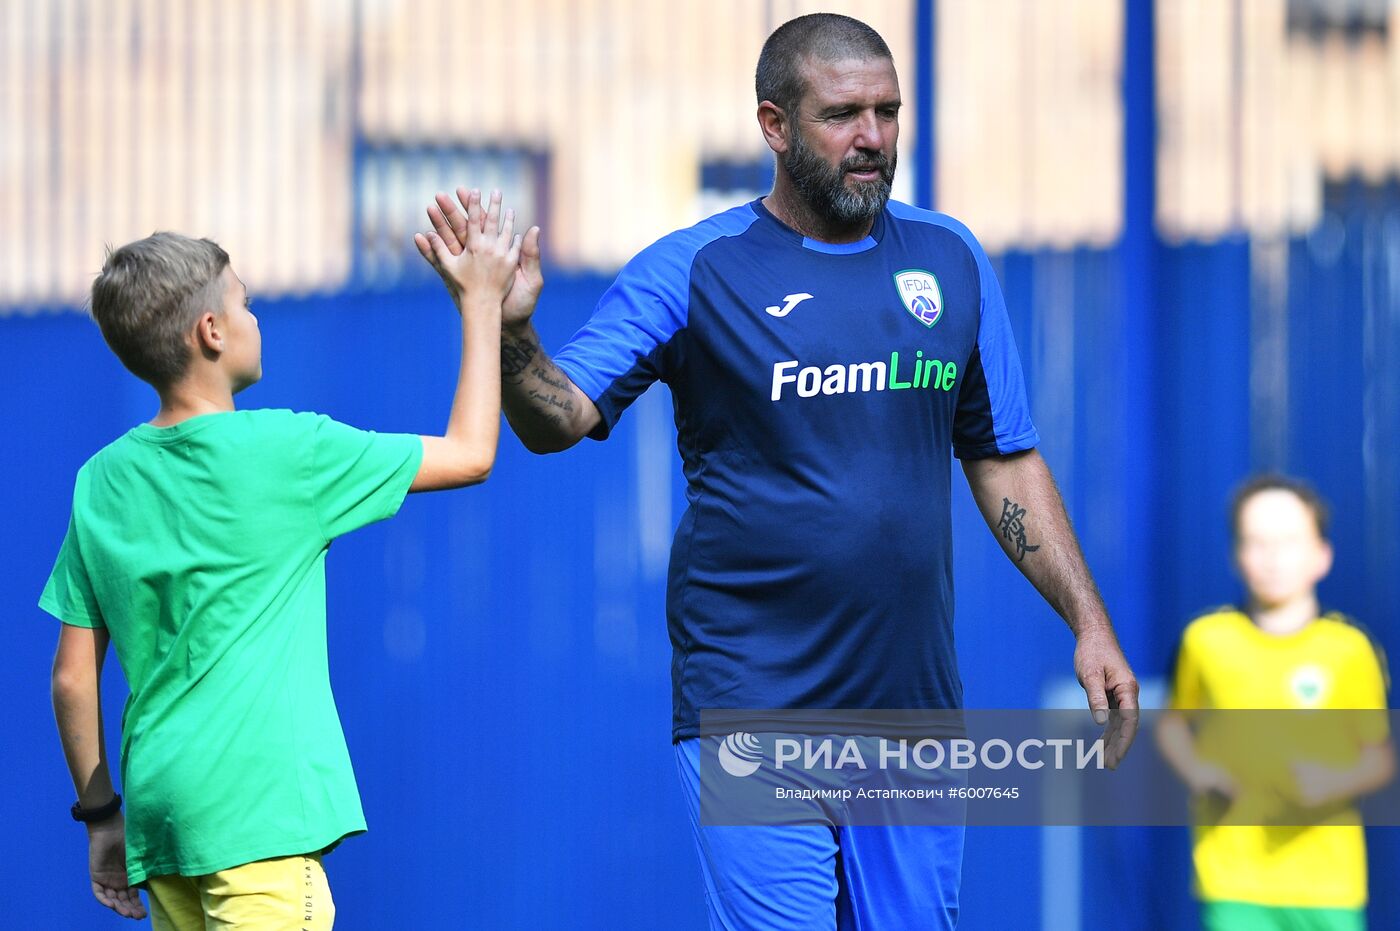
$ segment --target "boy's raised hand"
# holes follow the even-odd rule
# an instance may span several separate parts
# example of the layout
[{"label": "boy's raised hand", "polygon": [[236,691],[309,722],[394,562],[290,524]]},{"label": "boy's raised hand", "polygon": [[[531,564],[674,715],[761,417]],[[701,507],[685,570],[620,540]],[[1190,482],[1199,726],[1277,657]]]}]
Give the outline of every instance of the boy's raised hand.
[{"label": "boy's raised hand", "polygon": [[[519,264],[502,308],[502,324],[507,328],[527,323],[532,315],[544,282],[541,269],[540,230],[538,226],[532,226],[523,237]],[[428,207],[427,212],[434,230],[454,255],[466,247],[469,226],[473,223],[450,197],[444,194],[437,194],[434,205]],[[471,192],[459,186],[455,192],[463,205],[469,204]],[[484,214],[479,221],[484,224]]]},{"label": "boy's raised hand", "polygon": [[[520,261],[522,237],[514,233],[514,211],[506,210],[502,215],[500,191],[493,191],[487,209],[483,211],[479,191],[459,189],[458,193],[466,212],[464,229],[460,238],[437,206],[427,208],[435,230],[414,235],[414,242],[420,253],[442,278],[456,304],[461,307],[466,296],[479,296],[498,306],[513,283]],[[438,195],[438,201],[452,202],[444,195]]]}]

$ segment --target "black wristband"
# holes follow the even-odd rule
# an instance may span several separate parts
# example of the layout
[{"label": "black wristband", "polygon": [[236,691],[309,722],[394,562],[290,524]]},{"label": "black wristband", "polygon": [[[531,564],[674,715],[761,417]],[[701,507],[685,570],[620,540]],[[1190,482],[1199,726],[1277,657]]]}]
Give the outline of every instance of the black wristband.
[{"label": "black wristband", "polygon": [[113,798],[105,804],[99,807],[91,809],[85,809],[76,801],[70,810],[72,818],[76,821],[87,823],[93,823],[102,821],[115,815],[121,809],[122,797],[118,794],[114,794]]}]

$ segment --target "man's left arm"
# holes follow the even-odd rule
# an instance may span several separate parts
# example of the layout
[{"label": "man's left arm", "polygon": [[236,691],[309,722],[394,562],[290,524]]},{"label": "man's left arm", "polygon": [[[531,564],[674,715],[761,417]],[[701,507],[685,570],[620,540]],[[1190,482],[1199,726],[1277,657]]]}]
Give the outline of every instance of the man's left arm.
[{"label": "man's left arm", "polygon": [[[1137,709],[1139,686],[1115,636],[1109,616],[1088,568],[1050,470],[1037,450],[1032,449],[1005,455],[963,460],[964,471],[979,509],[1007,555],[1061,617],[1065,619],[1077,640],[1074,658],[1075,674],[1083,688],[1096,722],[1106,723],[1109,709]],[[1107,742],[1111,763],[1121,758],[1132,738],[1136,722],[1120,719]]]}]

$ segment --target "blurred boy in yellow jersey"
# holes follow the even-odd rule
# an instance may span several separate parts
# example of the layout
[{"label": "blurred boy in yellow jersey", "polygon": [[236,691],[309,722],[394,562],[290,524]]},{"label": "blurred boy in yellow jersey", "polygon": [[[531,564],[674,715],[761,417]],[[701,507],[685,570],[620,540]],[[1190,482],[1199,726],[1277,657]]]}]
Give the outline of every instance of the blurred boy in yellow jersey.
[{"label": "blurred boy in yellow jersey", "polygon": [[[1313,719],[1331,729],[1320,743],[1330,744],[1330,765],[1294,762],[1278,788],[1284,798],[1272,804],[1230,759],[1230,744],[1242,756],[1239,742],[1207,732],[1230,717],[1191,715],[1193,709],[1385,709],[1388,683],[1383,655],[1367,634],[1342,615],[1320,612],[1315,589],[1332,565],[1325,504],[1307,484],[1281,476],[1263,476],[1248,481],[1233,498],[1232,519],[1236,563],[1249,597],[1245,608],[1221,608],[1192,620],[1182,636],[1171,681],[1170,708],[1157,732],[1161,750],[1194,794],[1193,862],[1203,921],[1208,931],[1251,931],[1269,929],[1336,931],[1364,929],[1367,894],[1366,850],[1359,816],[1349,802],[1388,783],[1396,767],[1385,715],[1347,716],[1354,729],[1336,727],[1339,717]],[[1280,722],[1294,728],[1312,726],[1303,715]],[[1290,815],[1280,820],[1276,805],[1289,806]],[[1247,812],[1258,812],[1257,824]]]}]

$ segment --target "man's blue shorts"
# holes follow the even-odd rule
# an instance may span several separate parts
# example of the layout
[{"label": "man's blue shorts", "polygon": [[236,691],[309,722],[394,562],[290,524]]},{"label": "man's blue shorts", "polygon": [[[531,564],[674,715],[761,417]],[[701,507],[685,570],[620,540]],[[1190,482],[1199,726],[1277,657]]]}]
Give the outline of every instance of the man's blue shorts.
[{"label": "man's blue shorts", "polygon": [[712,931],[898,931],[902,929],[949,931],[956,926],[964,836],[963,826],[701,826],[700,821],[700,742],[689,738],[675,745],[677,766],[700,858]]}]

